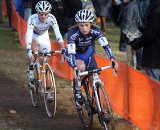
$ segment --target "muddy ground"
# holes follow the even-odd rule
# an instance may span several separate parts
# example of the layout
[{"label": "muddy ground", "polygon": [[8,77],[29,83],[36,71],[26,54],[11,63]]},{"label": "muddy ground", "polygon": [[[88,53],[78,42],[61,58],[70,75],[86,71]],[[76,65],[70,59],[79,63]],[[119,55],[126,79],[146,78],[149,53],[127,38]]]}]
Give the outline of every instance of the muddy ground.
[{"label": "muddy ground", "polygon": [[[70,81],[68,81],[58,77],[56,78],[57,86],[57,110],[55,118],[49,118],[46,113],[43,102],[43,99],[39,107],[36,108],[32,106],[30,97],[27,86],[26,69],[27,71],[27,62],[25,50],[17,41],[18,41],[17,35],[13,35],[15,36],[10,36],[10,40],[14,40],[14,44],[9,42],[9,40],[5,41],[8,46],[18,46],[20,49],[17,51],[11,50],[7,51],[2,49],[0,51],[1,58],[0,56],[0,130],[84,130],[81,124],[76,111],[73,104],[73,96],[72,89]],[[127,121],[120,117],[117,117],[116,122],[116,130],[138,130],[136,127]],[[95,119],[93,130],[102,130]],[[0,29],[4,29],[4,33],[7,30],[9,33],[13,29],[5,29],[0,27]],[[1,33],[3,36],[3,30]]]}]

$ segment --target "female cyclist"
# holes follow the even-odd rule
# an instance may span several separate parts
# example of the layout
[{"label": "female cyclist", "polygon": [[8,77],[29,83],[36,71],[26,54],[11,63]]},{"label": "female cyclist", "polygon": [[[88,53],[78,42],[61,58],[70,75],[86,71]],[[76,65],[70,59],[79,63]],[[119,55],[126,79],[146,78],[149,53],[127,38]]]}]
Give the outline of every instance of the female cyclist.
[{"label": "female cyclist", "polygon": [[[69,64],[74,70],[74,72],[77,72],[77,70],[81,72],[85,71],[86,70],[91,70],[97,68],[97,65],[94,56],[94,46],[95,48],[94,42],[97,38],[101,46],[103,47],[107,54],[110,60],[116,64],[115,67],[116,70],[118,64],[115,61],[114,55],[110,47],[106,38],[100,29],[96,27],[92,24],[94,20],[94,15],[91,11],[84,9],[79,11],[78,11],[76,15],[75,16],[75,21],[77,22],[77,26],[73,27],[70,29],[69,30],[67,36],[68,43],[66,51],[66,57],[67,61]],[[81,85],[79,84],[80,85],[76,85],[75,91],[76,99],[76,104],[77,106],[82,105],[82,100]]]},{"label": "female cyclist", "polygon": [[34,79],[33,73],[33,69],[34,55],[32,55],[32,51],[34,51],[34,52],[46,50],[47,51],[51,51],[51,47],[50,42],[48,31],[50,27],[52,27],[57,40],[61,45],[63,49],[64,45],[64,42],[61,34],[59,30],[59,27],[57,23],[56,19],[50,12],[52,8],[51,4],[49,2],[45,1],[40,1],[36,4],[35,8],[37,12],[37,14],[34,14],[29,17],[27,27],[26,40],[26,44],[28,56],[30,60],[28,76],[30,82],[31,81]]}]

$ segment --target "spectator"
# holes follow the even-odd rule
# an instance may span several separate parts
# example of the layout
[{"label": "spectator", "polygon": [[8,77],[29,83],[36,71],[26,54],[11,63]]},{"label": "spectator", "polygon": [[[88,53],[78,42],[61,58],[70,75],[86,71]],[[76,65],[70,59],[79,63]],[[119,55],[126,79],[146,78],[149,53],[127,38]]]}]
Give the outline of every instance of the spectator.
[{"label": "spectator", "polygon": [[136,39],[130,43],[134,50],[141,48],[142,47],[143,47],[142,64],[144,67],[146,74],[147,74],[153,78],[159,81],[160,81],[160,0],[150,0],[150,5],[148,19],[147,24],[144,31],[142,35],[139,39]]},{"label": "spectator", "polygon": [[62,34],[65,34],[67,32],[68,28],[69,28],[73,25],[76,24],[74,18],[75,15],[79,10],[84,9],[88,9],[95,13],[95,10],[91,0],[62,0],[64,7],[64,15],[63,30]]},{"label": "spectator", "polygon": [[11,21],[12,13],[11,4],[12,0],[6,0],[7,14],[9,23],[9,27],[12,27],[12,19]]},{"label": "spectator", "polygon": [[68,28],[69,28],[73,25],[75,24],[74,17],[77,12],[82,9],[82,5],[81,0],[62,0],[64,9],[64,13],[63,28],[62,34],[63,36],[66,32],[67,33]]},{"label": "spectator", "polygon": [[16,10],[23,19],[24,17],[24,7],[23,9],[24,0],[16,0]]},{"label": "spectator", "polygon": [[112,0],[113,2],[112,8],[113,20],[114,21],[116,25],[120,26],[120,36],[119,47],[119,51],[124,52],[126,51],[126,41],[124,39],[125,36],[123,35],[121,26],[122,20],[122,18],[124,11],[125,6],[127,6],[130,0]]},{"label": "spectator", "polygon": [[122,20],[122,16],[124,5],[122,1],[123,0],[112,0],[112,4],[111,8],[112,12],[112,16],[113,22],[116,24],[114,25],[120,26]]},{"label": "spectator", "polygon": [[35,9],[35,5],[41,0],[32,0],[32,10],[31,8],[32,14],[33,14],[37,13]]},{"label": "spectator", "polygon": [[32,4],[32,0],[24,0],[23,6],[24,10],[24,19],[27,20],[28,20],[28,19],[31,15],[31,10]]},{"label": "spectator", "polygon": [[[122,35],[126,38],[124,38],[126,43],[128,43],[132,41],[136,38],[138,38],[140,37],[142,33],[141,31],[145,29],[144,28],[146,23],[147,22],[143,20],[146,18],[144,18],[147,13],[148,5],[150,4],[146,4],[148,0],[132,0],[124,9],[122,20]],[[134,51],[130,45],[127,45],[127,63],[132,66],[136,66],[137,69],[142,69],[140,63],[141,65],[142,50],[143,49],[141,49]],[[134,63],[134,54],[135,52],[136,62],[137,64]],[[141,29],[141,30],[139,29],[140,27]]]},{"label": "spectator", "polygon": [[63,27],[64,13],[63,4],[62,0],[48,0],[48,2],[50,2],[53,8],[52,7],[51,14],[52,14],[56,17],[57,21],[58,24],[60,29],[61,33],[65,31],[63,31]]},{"label": "spectator", "polygon": [[1,24],[3,20],[2,13],[2,0],[0,0],[0,22]]},{"label": "spectator", "polygon": [[112,0],[92,0],[94,6],[96,11],[96,16],[99,17],[100,17],[101,25],[101,29],[104,34],[106,31],[106,18],[108,14],[109,9],[111,5]]}]

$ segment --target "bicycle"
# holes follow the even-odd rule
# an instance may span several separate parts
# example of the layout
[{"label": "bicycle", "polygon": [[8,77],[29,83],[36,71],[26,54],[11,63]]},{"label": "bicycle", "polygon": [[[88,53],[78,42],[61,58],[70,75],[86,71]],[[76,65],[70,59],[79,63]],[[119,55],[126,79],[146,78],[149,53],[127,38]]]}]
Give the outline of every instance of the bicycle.
[{"label": "bicycle", "polygon": [[[81,107],[76,107],[78,114],[82,124],[85,129],[86,130],[91,130],[93,125],[93,115],[97,113],[99,122],[104,129],[104,130],[108,130],[109,126],[111,129],[111,130],[115,130],[115,126],[114,122],[113,115],[109,100],[104,88],[104,86],[101,80],[99,79],[98,74],[101,71],[106,69],[113,68],[113,66],[106,66],[100,68],[88,71],[82,72],[80,72],[74,80],[73,85],[76,85],[76,83],[80,83],[80,77],[83,76],[84,76],[81,83],[83,103]],[[92,76],[93,79],[92,86],[89,85],[89,76]],[[114,68],[114,73],[116,76],[116,71]],[[74,88],[73,90],[75,91],[75,87],[72,88]],[[75,98],[75,95],[74,96]]]},{"label": "bicycle", "polygon": [[[40,105],[40,101],[42,94],[44,98],[44,102],[47,114],[50,117],[54,117],[56,112],[56,85],[53,71],[47,60],[48,58],[49,57],[54,56],[56,54],[64,54],[64,50],[62,51],[54,51],[46,52],[48,51],[38,52],[31,52],[33,53],[35,57],[35,61],[33,65],[33,68],[34,80],[28,84],[29,91],[31,98],[32,103],[34,107],[36,107]],[[48,101],[47,98],[48,93],[50,93],[52,96],[53,97],[53,101]],[[48,81],[50,86],[49,92],[47,89]]]}]

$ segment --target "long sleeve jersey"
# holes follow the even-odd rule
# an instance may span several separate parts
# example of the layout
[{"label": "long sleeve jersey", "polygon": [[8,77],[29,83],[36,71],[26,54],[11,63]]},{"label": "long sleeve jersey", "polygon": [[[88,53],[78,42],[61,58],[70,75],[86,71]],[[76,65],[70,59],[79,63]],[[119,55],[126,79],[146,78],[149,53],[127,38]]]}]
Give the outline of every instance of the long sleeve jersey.
[{"label": "long sleeve jersey", "polygon": [[56,38],[59,42],[63,42],[63,39],[61,34],[59,30],[59,26],[58,25],[55,17],[51,14],[49,14],[47,20],[46,18],[45,22],[41,22],[38,17],[38,14],[33,14],[33,15],[29,17],[27,26],[26,41],[26,45],[29,45],[27,44],[32,43],[32,39],[33,33],[37,35],[41,35],[45,33],[45,32],[49,30],[50,27],[52,27],[54,31]]},{"label": "long sleeve jersey", "polygon": [[67,37],[68,43],[68,49],[67,47],[69,56],[68,58],[70,59],[68,61],[71,67],[75,67],[76,65],[76,60],[75,56],[76,52],[81,52],[85,53],[89,48],[89,47],[94,46],[95,42],[94,42],[97,38],[98,40],[98,41],[102,47],[103,47],[107,54],[110,59],[114,58],[114,55],[110,47],[106,38],[103,34],[99,28],[92,26],[91,27],[90,32],[86,35],[84,35],[80,32],[78,27],[71,28],[68,33]]}]

